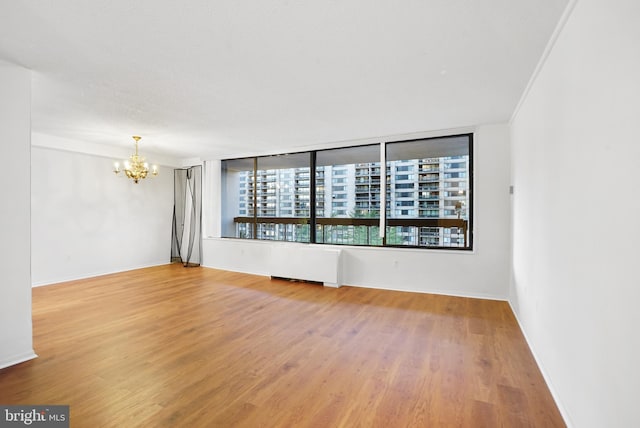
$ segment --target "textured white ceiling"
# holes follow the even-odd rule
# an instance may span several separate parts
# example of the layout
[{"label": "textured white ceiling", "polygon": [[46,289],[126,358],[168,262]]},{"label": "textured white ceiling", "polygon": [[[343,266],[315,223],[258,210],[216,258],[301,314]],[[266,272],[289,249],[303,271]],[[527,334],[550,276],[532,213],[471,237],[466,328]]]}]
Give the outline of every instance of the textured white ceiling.
[{"label": "textured white ceiling", "polygon": [[0,2],[0,59],[33,69],[33,102],[32,125],[35,132],[94,143],[132,146],[131,135],[143,135],[142,144],[156,152],[179,157],[210,157],[297,149],[325,143],[508,121],[568,0],[323,0],[188,1],[128,0],[93,1],[81,0],[24,0]]}]

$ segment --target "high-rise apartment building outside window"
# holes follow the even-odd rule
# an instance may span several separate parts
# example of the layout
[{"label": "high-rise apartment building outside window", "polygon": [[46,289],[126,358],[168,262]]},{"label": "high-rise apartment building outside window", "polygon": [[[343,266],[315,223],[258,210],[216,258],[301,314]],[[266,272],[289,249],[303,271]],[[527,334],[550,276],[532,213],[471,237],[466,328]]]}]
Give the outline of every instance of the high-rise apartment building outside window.
[{"label": "high-rise apartment building outside window", "polygon": [[382,240],[379,235],[379,221],[381,204],[380,192],[381,188],[379,159],[380,155],[379,145],[361,146],[317,151],[315,168],[317,174],[325,174],[340,178],[340,182],[333,181],[329,187],[325,187],[324,194],[316,194],[316,204],[331,208],[316,216],[316,243],[352,245],[382,245]]},{"label": "high-rise apartment building outside window", "polygon": [[[386,164],[382,168],[380,160],[381,148],[378,144],[299,153],[222,161],[223,204],[222,227],[223,237],[347,245],[472,249],[472,175],[473,163],[471,134],[456,136],[385,143]],[[380,210],[386,214],[383,220],[384,234],[380,233]]]},{"label": "high-rise apartment building outside window", "polygon": [[[468,178],[468,173],[471,169],[471,135],[458,136],[390,143],[386,143],[386,152],[387,168],[391,171],[389,185],[394,190],[395,208],[388,213],[386,240],[388,245],[431,247],[469,247],[470,184]],[[442,220],[441,226],[434,227],[433,219]],[[408,177],[403,171],[416,171]],[[455,220],[460,220],[457,227]]]}]

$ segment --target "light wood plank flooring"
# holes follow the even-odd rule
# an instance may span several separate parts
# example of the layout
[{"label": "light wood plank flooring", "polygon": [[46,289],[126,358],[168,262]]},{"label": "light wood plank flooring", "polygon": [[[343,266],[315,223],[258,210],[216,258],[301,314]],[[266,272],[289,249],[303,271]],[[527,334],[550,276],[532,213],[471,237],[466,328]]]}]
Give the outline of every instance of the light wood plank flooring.
[{"label": "light wood plank flooring", "polygon": [[40,358],[0,371],[0,404],[70,404],[72,427],[505,427],[558,427],[565,426],[507,303],[494,301],[348,287],[337,289],[209,269],[166,265],[33,289],[34,347]]}]

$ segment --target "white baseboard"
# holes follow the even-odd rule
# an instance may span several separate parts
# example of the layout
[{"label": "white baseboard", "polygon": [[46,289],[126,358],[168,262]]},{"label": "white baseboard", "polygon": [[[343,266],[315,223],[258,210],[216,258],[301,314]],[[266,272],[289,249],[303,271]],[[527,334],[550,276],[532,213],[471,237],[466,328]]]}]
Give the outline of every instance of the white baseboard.
[{"label": "white baseboard", "polygon": [[38,357],[33,350],[31,350],[23,354],[14,355],[7,358],[0,360],[0,369],[15,365]]},{"label": "white baseboard", "polygon": [[515,310],[510,300],[508,300],[509,305],[528,346],[541,373],[553,398],[564,421],[567,427],[567,428],[571,428],[574,426],[565,407],[564,407],[551,379],[544,367],[541,360],[538,356],[534,347]]},{"label": "white baseboard", "polygon": [[164,261],[159,261],[141,265],[129,266],[118,268],[111,270],[86,273],[44,280],[32,282],[32,287],[37,287],[55,284],[65,282],[79,280],[128,271],[133,270],[170,264],[169,260]]}]

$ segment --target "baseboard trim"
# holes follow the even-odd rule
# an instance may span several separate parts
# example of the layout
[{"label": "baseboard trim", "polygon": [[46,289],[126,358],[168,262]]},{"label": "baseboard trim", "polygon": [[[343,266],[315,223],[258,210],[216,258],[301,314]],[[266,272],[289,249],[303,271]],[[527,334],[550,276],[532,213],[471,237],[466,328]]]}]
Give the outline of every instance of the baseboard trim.
[{"label": "baseboard trim", "polygon": [[501,295],[478,293],[456,290],[425,289],[421,289],[385,287],[374,285],[356,285],[342,282],[342,286],[346,286],[393,291],[415,293],[440,295],[445,296],[454,297],[498,301],[508,301],[508,299]]},{"label": "baseboard trim", "polygon": [[23,354],[19,354],[2,360],[0,360],[0,369],[8,367],[37,358],[39,356],[33,351],[35,350],[31,350]]},{"label": "baseboard trim", "polygon": [[158,261],[147,264],[119,268],[112,270],[87,273],[59,278],[32,282],[32,287],[37,287],[51,285],[66,282],[86,279],[106,275],[124,272],[134,270],[170,264],[170,259],[165,261]]},{"label": "baseboard trim", "polygon": [[524,329],[519,317],[513,306],[511,300],[507,300],[509,305],[528,346],[552,396],[565,423],[568,428],[575,426],[571,423],[571,419],[567,410],[563,405],[559,395],[553,383],[535,349],[532,342],[527,334],[526,330]]}]

